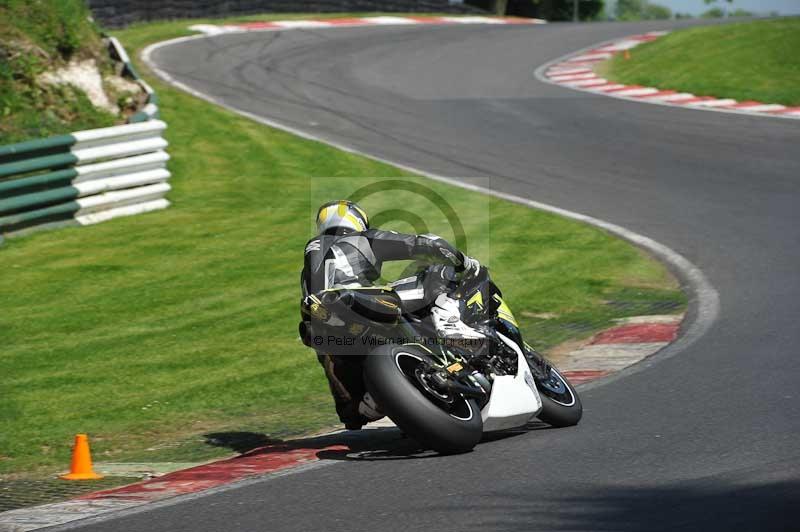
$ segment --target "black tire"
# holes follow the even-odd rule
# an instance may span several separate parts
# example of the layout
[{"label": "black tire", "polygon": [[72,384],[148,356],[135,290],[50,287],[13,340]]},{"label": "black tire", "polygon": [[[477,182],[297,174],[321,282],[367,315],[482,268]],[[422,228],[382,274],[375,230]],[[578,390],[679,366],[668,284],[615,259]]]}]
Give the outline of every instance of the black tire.
[{"label": "black tire", "polygon": [[405,433],[425,446],[443,454],[454,454],[470,451],[482,437],[482,421],[479,407],[474,400],[455,395],[452,406],[438,401],[410,376],[400,367],[409,368],[415,364],[414,360],[422,361],[429,360],[427,352],[420,347],[392,345],[379,348],[365,358],[364,373],[367,389],[382,410]]},{"label": "black tire", "polygon": [[541,379],[534,377],[542,402],[542,409],[537,417],[542,421],[554,427],[565,427],[577,425],[582,417],[582,404],[578,394],[571,383],[554,367],[548,364],[551,379]]}]

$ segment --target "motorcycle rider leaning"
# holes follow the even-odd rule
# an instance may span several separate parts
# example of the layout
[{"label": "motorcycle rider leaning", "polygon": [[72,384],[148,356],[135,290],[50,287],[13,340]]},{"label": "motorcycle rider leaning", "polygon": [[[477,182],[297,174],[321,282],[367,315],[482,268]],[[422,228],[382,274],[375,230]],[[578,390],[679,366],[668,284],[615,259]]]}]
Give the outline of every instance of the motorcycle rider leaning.
[{"label": "motorcycle rider leaning", "polygon": [[[326,203],[319,208],[316,220],[318,235],[306,243],[301,285],[303,299],[330,288],[371,286],[379,278],[383,262],[402,260],[420,260],[452,266],[463,276],[476,275],[480,268],[478,261],[463,254],[446,241],[434,235],[412,235],[370,228],[366,212],[354,202],[342,200]],[[384,417],[365,389],[362,376],[363,354],[334,355],[317,349],[317,357],[325,371],[340,419],[349,430],[358,429],[368,422]],[[461,318],[458,303],[444,294],[438,294],[430,314],[438,334],[444,338],[484,338],[483,334],[464,324]]]}]

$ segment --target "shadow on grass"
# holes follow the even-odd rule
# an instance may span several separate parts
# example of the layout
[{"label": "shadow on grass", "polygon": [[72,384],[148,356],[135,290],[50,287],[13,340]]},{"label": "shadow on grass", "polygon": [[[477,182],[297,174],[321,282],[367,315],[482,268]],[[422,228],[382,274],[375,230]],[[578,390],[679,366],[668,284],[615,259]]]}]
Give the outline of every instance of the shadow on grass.
[{"label": "shadow on grass", "polygon": [[[208,445],[230,449],[244,457],[282,453],[305,450],[317,450],[315,456],[322,460],[348,460],[352,461],[406,459],[421,459],[439,456],[436,452],[426,448],[396,428],[371,428],[358,431],[341,431],[325,435],[289,440],[274,439],[262,433],[236,431],[211,433],[204,435]],[[548,425],[538,422],[532,422],[523,427],[484,435],[482,443],[497,441],[533,431],[549,429]]]}]

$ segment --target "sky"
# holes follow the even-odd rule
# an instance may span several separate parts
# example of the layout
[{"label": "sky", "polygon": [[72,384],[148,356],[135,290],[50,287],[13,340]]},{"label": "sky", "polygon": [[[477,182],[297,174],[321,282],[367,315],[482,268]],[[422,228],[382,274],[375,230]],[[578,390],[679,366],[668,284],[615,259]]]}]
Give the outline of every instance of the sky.
[{"label": "sky", "polygon": [[[796,14],[800,14],[800,0],[734,0],[732,4],[729,4],[730,11],[739,8],[756,13],[766,14],[772,11],[776,11],[783,15]],[[714,4],[707,6],[703,0],[649,0],[651,3],[663,5],[669,7],[673,12],[688,13],[695,15],[699,14],[709,9],[715,5],[722,7],[724,0],[719,0]],[[607,5],[616,4],[615,0],[606,0]]]}]

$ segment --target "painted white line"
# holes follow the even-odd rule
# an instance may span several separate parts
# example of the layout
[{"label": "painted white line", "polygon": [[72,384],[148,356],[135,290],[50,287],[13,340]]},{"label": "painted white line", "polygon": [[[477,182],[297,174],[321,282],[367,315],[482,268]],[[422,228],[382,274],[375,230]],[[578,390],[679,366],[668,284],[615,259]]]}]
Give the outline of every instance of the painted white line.
[{"label": "painted white line", "polygon": [[593,69],[597,64],[597,62],[589,61],[578,61],[574,62],[570,62],[564,63],[572,67],[588,67]]},{"label": "painted white line", "polygon": [[577,74],[582,73],[588,73],[592,72],[592,69],[584,67],[555,67],[547,70],[547,75],[550,77],[557,75]]},{"label": "painted white line", "polygon": [[635,316],[631,317],[614,319],[613,321],[618,324],[623,325],[650,324],[667,324],[672,325],[680,323],[685,315],[682,314],[668,314],[664,315],[651,315]]},{"label": "painted white line", "polygon": [[634,88],[630,89],[614,92],[618,96],[643,96],[660,92],[658,89],[652,88]]},{"label": "painted white line", "polygon": [[286,21],[274,21],[270,24],[283,29],[295,29],[318,28],[328,28],[336,26],[328,22],[311,20],[288,20]]},{"label": "painted white line", "polygon": [[614,54],[607,52],[599,52],[595,53],[589,53],[582,55],[577,56],[568,60],[569,62],[588,61],[598,61],[607,59],[611,58]]},{"label": "painted white line", "polygon": [[692,107],[724,107],[734,105],[738,102],[732,99],[717,99],[715,100],[707,100],[695,102],[688,103],[685,105]]},{"label": "painted white line", "polygon": [[605,92],[623,88],[626,85],[612,83],[608,83],[600,86],[592,87],[588,87],[587,90],[592,91]]},{"label": "painted white line", "polygon": [[551,76],[550,79],[557,82],[597,78],[597,74],[591,72],[586,73],[578,73],[572,74]]},{"label": "painted white line", "polygon": [[408,25],[421,24],[417,21],[412,19],[402,17],[386,16],[379,16],[375,17],[366,17],[361,20],[371,24],[384,25]]},{"label": "painted white line", "polygon": [[247,29],[243,27],[224,25],[200,24],[196,24],[188,27],[188,29],[210,35],[217,35],[225,33],[245,32]]},{"label": "painted white line", "polygon": [[594,49],[600,51],[605,51],[609,52],[622,51],[630,49],[639,45],[643,42],[639,40],[628,39],[630,40],[624,40],[618,41],[611,45],[604,46]]},{"label": "painted white line", "polygon": [[607,80],[603,78],[597,78],[593,79],[580,80],[572,82],[562,82],[562,84],[570,86],[579,87],[585,87],[600,86],[608,84]]},{"label": "painted white line", "polygon": [[508,23],[505,20],[487,17],[477,16],[466,16],[462,17],[438,17],[442,20],[449,22],[461,24],[504,24]]},{"label": "painted white line", "polygon": [[59,525],[86,518],[108,513],[115,512],[143,504],[144,503],[106,499],[94,501],[82,500],[75,500],[58,503],[54,503],[8,511],[0,514],[0,529],[14,532],[18,531],[23,532]]},{"label": "painted white line", "polygon": [[691,99],[697,97],[693,94],[689,93],[677,93],[673,94],[654,96],[648,96],[644,98],[649,101],[655,101],[674,102]]},{"label": "painted white line", "polygon": [[781,110],[786,109],[786,106],[778,104],[755,104],[748,106],[739,106],[738,109],[747,111],[752,112],[766,112],[777,111]]}]

